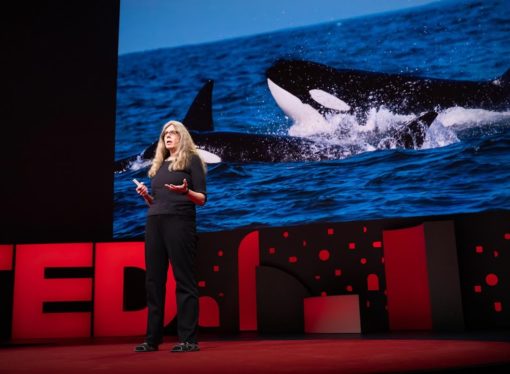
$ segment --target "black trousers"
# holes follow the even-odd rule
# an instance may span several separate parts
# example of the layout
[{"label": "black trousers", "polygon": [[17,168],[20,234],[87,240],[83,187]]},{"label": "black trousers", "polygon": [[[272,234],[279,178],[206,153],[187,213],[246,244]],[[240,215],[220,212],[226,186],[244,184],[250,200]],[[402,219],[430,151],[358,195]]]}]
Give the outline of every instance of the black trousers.
[{"label": "black trousers", "polygon": [[198,290],[195,277],[195,264],[197,240],[195,219],[191,217],[168,215],[155,215],[147,217],[145,237],[146,286],[148,312],[147,335],[146,340],[149,344],[158,345],[163,341],[165,295],[168,266],[170,260],[176,283],[177,319],[177,329],[179,341],[197,343],[198,315]]}]

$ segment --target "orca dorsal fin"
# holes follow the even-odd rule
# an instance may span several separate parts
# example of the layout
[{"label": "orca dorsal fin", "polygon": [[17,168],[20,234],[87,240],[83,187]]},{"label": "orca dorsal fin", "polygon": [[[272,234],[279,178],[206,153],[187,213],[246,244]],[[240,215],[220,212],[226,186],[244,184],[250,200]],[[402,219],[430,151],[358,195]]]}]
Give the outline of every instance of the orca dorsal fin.
[{"label": "orca dorsal fin", "polygon": [[210,131],[214,130],[212,111],[212,94],[214,82],[213,80],[207,80],[194,99],[182,123],[190,130],[195,131]]},{"label": "orca dorsal fin", "polygon": [[502,86],[506,86],[510,85],[510,69],[509,69],[501,76],[500,81]]},{"label": "orca dorsal fin", "polygon": [[397,146],[407,149],[418,149],[423,145],[428,128],[437,117],[438,113],[434,111],[430,111],[408,122],[399,128],[394,135]]}]

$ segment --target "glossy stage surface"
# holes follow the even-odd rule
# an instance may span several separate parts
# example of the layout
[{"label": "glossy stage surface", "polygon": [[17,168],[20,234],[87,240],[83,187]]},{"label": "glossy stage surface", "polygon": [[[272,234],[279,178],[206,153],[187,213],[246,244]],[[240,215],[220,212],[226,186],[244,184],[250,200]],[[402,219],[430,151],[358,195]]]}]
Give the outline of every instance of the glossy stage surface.
[{"label": "glossy stage surface", "polygon": [[120,373],[160,372],[213,373],[374,373],[474,373],[478,372],[491,373],[507,372],[510,367],[510,332],[480,333],[482,332],[442,335],[425,333],[415,334],[333,334],[282,336],[256,336],[242,335],[227,337],[204,335],[200,343],[201,352],[169,353],[176,337],[167,337],[158,352],[136,353],[132,349],[143,340],[135,337],[102,339],[17,342],[6,343],[0,351],[1,373],[71,373],[75,374],[99,372]]}]

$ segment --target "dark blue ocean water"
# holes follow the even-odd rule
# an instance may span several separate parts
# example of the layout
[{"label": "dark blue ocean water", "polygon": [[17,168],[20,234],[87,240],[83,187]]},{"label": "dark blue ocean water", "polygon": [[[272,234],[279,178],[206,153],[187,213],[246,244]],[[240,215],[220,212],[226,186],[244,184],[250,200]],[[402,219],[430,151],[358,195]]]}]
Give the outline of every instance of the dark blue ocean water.
[{"label": "dark blue ocean water", "polygon": [[[444,1],[417,8],[212,43],[127,54],[119,57],[117,100],[116,160],[136,154],[156,140],[164,123],[171,119],[182,120],[205,79],[214,79],[213,113],[216,130],[252,133],[299,134],[303,127],[292,123],[274,102],[266,82],[265,71],[278,58],[293,58],[310,60],[337,67],[461,80],[494,80],[510,68],[510,1]],[[208,172],[208,205],[197,209],[199,231],[218,231],[251,226],[279,226],[317,222],[330,222],[487,211],[497,209],[510,209],[510,111],[496,112],[456,107],[439,112],[437,124],[432,125],[422,150],[377,150],[365,143],[362,135],[373,126],[383,128],[396,119],[396,114],[374,107],[365,123],[355,124],[348,138],[337,140],[352,150],[344,159],[316,162],[274,163],[223,163],[211,165]],[[147,165],[136,164],[131,170],[115,175],[114,237],[135,238],[142,236],[145,222],[145,206],[134,190],[133,177],[148,183]]]}]

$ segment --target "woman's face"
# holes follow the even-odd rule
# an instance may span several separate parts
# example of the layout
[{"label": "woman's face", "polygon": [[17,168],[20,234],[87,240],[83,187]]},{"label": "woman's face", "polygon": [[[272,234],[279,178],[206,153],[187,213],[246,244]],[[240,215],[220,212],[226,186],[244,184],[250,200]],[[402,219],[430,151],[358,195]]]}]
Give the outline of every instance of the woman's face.
[{"label": "woman's face", "polygon": [[175,152],[178,148],[180,141],[180,135],[176,130],[174,126],[175,125],[171,125],[165,129],[163,137],[164,137],[164,141],[166,149],[170,151],[170,153],[171,153]]}]

